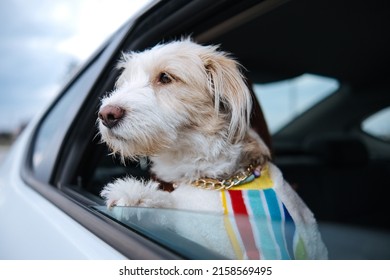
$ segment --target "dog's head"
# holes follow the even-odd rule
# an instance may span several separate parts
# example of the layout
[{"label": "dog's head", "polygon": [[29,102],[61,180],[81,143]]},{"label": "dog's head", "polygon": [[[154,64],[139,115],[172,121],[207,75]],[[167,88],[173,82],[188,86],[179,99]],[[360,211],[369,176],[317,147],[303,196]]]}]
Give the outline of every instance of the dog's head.
[{"label": "dog's head", "polygon": [[249,120],[251,109],[251,95],[239,69],[239,65],[225,53],[218,51],[216,46],[202,46],[187,39],[157,46],[143,52],[125,53],[118,66],[122,71],[117,81],[114,91],[102,99],[102,103],[99,112],[99,128],[102,138],[110,147],[114,153],[118,153],[124,157],[133,157],[155,155],[166,149],[174,149],[183,138],[212,135],[217,135],[231,143],[237,143],[245,137],[249,126]]}]

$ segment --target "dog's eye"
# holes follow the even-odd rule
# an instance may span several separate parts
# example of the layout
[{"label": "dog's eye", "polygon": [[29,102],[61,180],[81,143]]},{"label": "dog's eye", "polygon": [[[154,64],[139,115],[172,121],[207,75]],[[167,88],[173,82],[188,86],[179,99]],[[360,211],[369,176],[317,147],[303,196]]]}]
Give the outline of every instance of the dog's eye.
[{"label": "dog's eye", "polygon": [[162,84],[167,84],[171,82],[172,82],[172,77],[168,74],[164,72],[160,73],[158,81]]}]

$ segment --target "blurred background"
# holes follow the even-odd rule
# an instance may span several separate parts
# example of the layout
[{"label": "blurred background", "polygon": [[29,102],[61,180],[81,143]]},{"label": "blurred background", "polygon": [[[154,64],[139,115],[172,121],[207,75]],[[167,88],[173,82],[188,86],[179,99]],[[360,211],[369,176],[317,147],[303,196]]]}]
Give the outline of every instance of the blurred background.
[{"label": "blurred background", "polygon": [[76,69],[117,29],[135,13],[148,4],[151,0],[27,0],[0,0],[0,164],[13,141],[30,120],[48,105]]}]

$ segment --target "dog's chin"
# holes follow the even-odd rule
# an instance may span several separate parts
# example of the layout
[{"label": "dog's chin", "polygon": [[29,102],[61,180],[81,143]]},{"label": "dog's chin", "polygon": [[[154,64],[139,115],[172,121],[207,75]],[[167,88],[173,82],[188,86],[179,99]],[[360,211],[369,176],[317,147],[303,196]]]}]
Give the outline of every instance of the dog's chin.
[{"label": "dog's chin", "polygon": [[100,133],[102,142],[106,143],[110,150],[112,155],[119,155],[123,162],[125,159],[136,160],[141,157],[147,157],[154,156],[158,154],[169,146],[168,141],[164,141],[164,137],[160,138],[136,137],[138,135],[137,133],[131,134],[128,133],[124,135],[122,134],[120,129],[111,129],[104,127],[102,124],[99,128]]},{"label": "dog's chin", "polygon": [[122,135],[121,134],[119,130],[118,131],[114,128],[111,129],[106,127],[102,124],[100,122],[99,128],[99,132],[102,138],[102,140],[108,144],[109,144],[112,142],[117,142],[115,141],[123,142],[127,142],[126,136]]}]

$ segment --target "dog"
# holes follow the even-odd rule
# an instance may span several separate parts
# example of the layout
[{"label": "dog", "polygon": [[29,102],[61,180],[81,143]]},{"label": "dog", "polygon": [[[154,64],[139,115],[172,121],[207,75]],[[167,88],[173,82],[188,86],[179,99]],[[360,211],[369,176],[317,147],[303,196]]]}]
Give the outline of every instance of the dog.
[{"label": "dog", "polygon": [[[252,240],[259,239],[259,230],[273,228],[274,237],[269,237],[273,242],[286,232],[286,228],[294,228],[291,249],[280,250],[289,242],[284,237],[275,246],[281,251],[276,255],[271,252],[266,256],[264,247],[255,253],[244,246],[245,240],[235,246],[232,240],[240,237],[229,237],[227,233],[221,233],[224,245],[218,245],[220,252],[232,258],[298,258],[327,259],[327,250],[323,243],[313,214],[296,193],[284,180],[280,171],[271,161],[270,151],[258,134],[251,129],[249,123],[252,105],[252,98],[238,62],[227,53],[219,50],[217,46],[197,44],[190,39],[184,39],[155,46],[142,52],[124,53],[117,66],[121,71],[113,91],[102,99],[98,115],[98,126],[101,137],[115,155],[134,160],[144,157],[151,159],[152,180],[140,180],[130,177],[119,179],[106,185],[101,193],[109,208],[116,206],[130,206],[179,209],[227,215],[231,217],[245,216],[252,220],[248,223],[254,225],[253,216],[260,215],[269,225],[257,226],[252,235]],[[275,234],[274,219],[282,221],[282,234]],[[204,235],[213,235],[213,231],[202,229]],[[226,231],[226,225],[220,225],[218,231]],[[183,231],[184,236],[189,234],[188,229]]]}]

